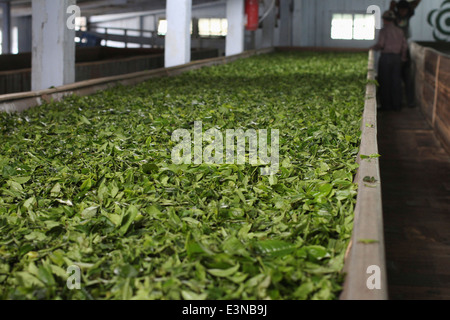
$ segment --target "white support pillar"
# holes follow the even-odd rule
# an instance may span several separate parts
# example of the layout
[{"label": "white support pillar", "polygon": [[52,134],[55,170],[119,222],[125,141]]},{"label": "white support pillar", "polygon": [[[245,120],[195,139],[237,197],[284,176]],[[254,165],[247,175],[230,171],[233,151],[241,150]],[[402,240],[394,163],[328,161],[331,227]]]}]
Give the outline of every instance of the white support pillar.
[{"label": "white support pillar", "polygon": [[245,35],[245,15],[244,0],[228,0],[227,5],[226,14],[228,22],[228,33],[226,37],[226,56],[234,55],[242,53],[244,51]]},{"label": "white support pillar", "polygon": [[1,2],[2,14],[2,54],[7,54],[11,53],[11,5],[9,1],[3,1]]},{"label": "white support pillar", "polygon": [[165,39],[165,66],[166,68],[189,63],[191,59],[191,36],[190,32],[191,28],[192,6],[192,0],[167,0],[167,7],[166,11],[167,19],[167,33]]},{"label": "white support pillar", "polygon": [[[264,48],[268,47],[272,47],[274,43],[275,22],[276,18],[276,7],[272,7],[272,9],[268,15],[263,22],[262,39],[262,47]],[[267,11],[273,4],[273,0],[264,0],[264,11],[267,12]]]},{"label": "white support pillar", "polygon": [[293,7],[292,0],[281,0],[280,3],[280,46],[292,46],[292,14],[291,10]]},{"label": "white support pillar", "polygon": [[67,12],[69,6],[77,4],[75,0],[32,0],[32,90],[41,90],[72,83],[75,81],[75,30],[68,27],[67,19],[71,18],[71,14]]}]

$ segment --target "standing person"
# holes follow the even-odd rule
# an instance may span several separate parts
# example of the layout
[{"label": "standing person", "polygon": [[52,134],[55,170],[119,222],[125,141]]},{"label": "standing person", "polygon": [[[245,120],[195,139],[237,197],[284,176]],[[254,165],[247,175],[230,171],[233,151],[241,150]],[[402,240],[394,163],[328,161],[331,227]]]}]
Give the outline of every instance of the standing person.
[{"label": "standing person", "polygon": [[[410,19],[414,16],[416,7],[420,4],[421,0],[415,0],[409,2],[405,0],[401,0],[400,2],[392,1],[390,6],[390,10],[394,11],[396,18],[395,22],[398,27],[402,29],[407,40],[411,37],[410,27]],[[403,62],[402,67],[402,80],[404,84],[406,100],[408,107],[414,107],[414,87],[413,80],[411,76],[411,62],[410,55],[408,49],[407,56],[407,61]]]},{"label": "standing person", "polygon": [[411,35],[410,32],[410,19],[415,15],[415,10],[418,6],[422,0],[417,0],[409,2],[405,0],[402,0],[398,2],[394,1],[391,1],[390,10],[394,12],[396,16],[395,22],[398,27],[402,29],[405,35],[406,39],[409,39]]},{"label": "standing person", "polygon": [[405,0],[402,0],[398,2],[392,0],[390,10],[394,12],[396,17],[395,24],[401,29],[402,29],[405,34],[406,39],[409,39],[411,37],[411,33],[409,25],[409,20],[414,16],[416,8],[422,0],[415,0],[409,2]]},{"label": "standing person", "polygon": [[378,42],[370,49],[381,51],[381,55],[379,60],[378,73],[378,80],[380,87],[379,89],[381,106],[382,110],[401,110],[402,104],[402,86],[401,73],[402,61],[405,61],[407,57],[407,43],[403,31],[395,25],[395,13],[392,11],[386,11],[383,15],[383,28],[380,32]]}]

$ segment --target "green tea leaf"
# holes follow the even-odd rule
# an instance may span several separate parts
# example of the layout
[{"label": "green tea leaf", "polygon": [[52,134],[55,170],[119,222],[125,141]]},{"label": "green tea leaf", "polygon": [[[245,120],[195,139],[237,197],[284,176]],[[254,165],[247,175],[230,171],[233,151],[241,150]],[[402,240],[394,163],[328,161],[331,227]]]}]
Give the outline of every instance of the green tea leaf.
[{"label": "green tea leaf", "polygon": [[284,241],[276,240],[265,240],[263,241],[259,241],[253,244],[256,251],[263,255],[282,256],[292,253],[295,248],[295,245],[288,243]]},{"label": "green tea leaf", "polygon": [[238,263],[237,265],[228,269],[208,269],[207,271],[211,274],[217,277],[228,277],[232,275],[238,271],[240,267],[240,266]]},{"label": "green tea leaf", "polygon": [[99,207],[97,206],[93,206],[95,207],[90,207],[85,209],[81,212],[81,216],[85,219],[90,219],[96,216],[97,212]]},{"label": "green tea leaf", "polygon": [[119,233],[123,235],[126,234],[131,225],[137,216],[139,212],[137,208],[135,206],[131,205],[128,209],[123,219],[122,220],[122,224],[119,230]]}]

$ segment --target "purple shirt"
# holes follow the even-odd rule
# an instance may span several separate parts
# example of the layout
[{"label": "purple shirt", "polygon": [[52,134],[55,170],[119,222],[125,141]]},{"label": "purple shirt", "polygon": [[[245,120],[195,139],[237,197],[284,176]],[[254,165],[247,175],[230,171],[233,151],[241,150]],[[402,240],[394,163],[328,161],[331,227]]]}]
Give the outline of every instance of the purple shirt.
[{"label": "purple shirt", "polygon": [[394,23],[386,24],[379,34],[379,38],[377,44],[372,47],[372,49],[379,51],[383,53],[389,53],[400,54],[403,60],[407,60],[407,53],[408,47],[405,36],[402,29],[398,28]]}]

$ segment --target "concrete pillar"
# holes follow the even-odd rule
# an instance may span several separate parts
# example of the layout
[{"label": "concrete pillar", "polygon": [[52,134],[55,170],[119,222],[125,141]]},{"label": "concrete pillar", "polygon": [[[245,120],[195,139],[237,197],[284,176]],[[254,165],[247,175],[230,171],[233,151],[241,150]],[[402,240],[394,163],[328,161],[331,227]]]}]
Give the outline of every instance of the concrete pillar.
[{"label": "concrete pillar", "polygon": [[[271,47],[273,46],[274,42],[275,21],[276,19],[276,7],[273,7],[268,16],[264,19],[263,23],[262,38],[262,48]],[[266,11],[272,6],[273,2],[273,0],[264,0],[264,12],[268,12]]]},{"label": "concrete pillar", "polygon": [[191,35],[190,35],[192,11],[192,0],[167,0],[167,7],[166,11],[168,28],[167,29],[167,33],[165,39],[165,66],[166,68],[189,63],[191,59]]},{"label": "concrete pillar", "polygon": [[23,17],[19,17],[15,18],[14,22],[17,27],[18,31],[18,49],[19,53],[30,52],[31,52],[32,44],[32,20],[31,16],[21,16]]},{"label": "concrete pillar", "polygon": [[279,46],[292,46],[292,14],[291,10],[293,5],[291,0],[280,0],[280,39]]},{"label": "concrete pillar", "polygon": [[2,54],[7,54],[11,53],[11,6],[9,1],[4,1],[0,2],[2,10]]},{"label": "concrete pillar", "polygon": [[228,0],[227,3],[226,14],[228,22],[228,33],[226,37],[226,56],[235,55],[244,52],[245,32],[245,13],[244,0]]},{"label": "concrete pillar", "polygon": [[69,6],[77,4],[75,0],[32,0],[32,90],[41,90],[72,83],[75,81],[75,29],[69,28],[67,22],[71,15],[67,10]]}]

